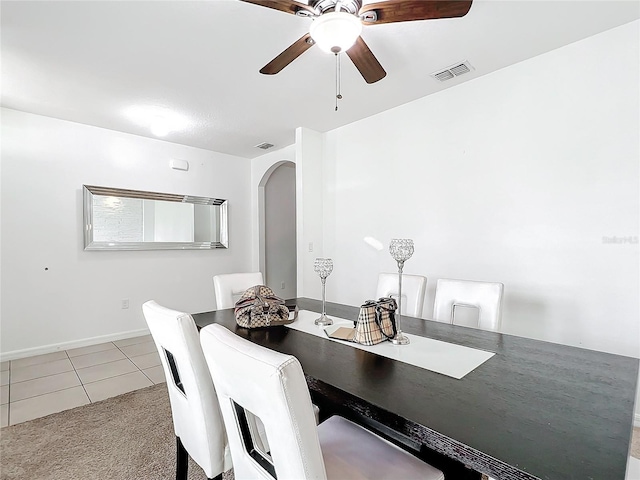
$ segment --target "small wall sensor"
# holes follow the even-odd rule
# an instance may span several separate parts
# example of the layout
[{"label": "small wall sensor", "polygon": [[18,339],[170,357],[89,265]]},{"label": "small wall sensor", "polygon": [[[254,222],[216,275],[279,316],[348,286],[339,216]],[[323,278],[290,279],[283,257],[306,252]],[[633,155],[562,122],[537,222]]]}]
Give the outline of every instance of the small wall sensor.
[{"label": "small wall sensor", "polygon": [[184,171],[188,171],[189,167],[189,163],[188,162],[184,160],[173,159],[170,161],[170,165],[172,169]]}]

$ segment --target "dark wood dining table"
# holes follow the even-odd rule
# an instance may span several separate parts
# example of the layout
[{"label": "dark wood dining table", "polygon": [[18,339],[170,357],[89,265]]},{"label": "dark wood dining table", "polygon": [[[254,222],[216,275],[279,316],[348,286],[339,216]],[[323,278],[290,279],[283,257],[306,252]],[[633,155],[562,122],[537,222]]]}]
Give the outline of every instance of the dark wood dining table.
[{"label": "dark wood dining table", "polygon": [[[250,341],[298,357],[304,370],[313,400],[320,408],[323,416],[339,414],[362,424],[445,471],[448,479],[480,478],[480,472],[497,479],[570,479],[623,480],[630,447],[639,359],[514,336],[403,316],[401,326],[404,332],[460,345],[495,352],[494,356],[461,379],[457,379],[287,327],[278,327],[249,330],[237,327],[232,309],[193,314],[199,328],[217,322]],[[327,315],[352,320],[357,318],[359,308],[327,302]],[[300,297],[286,302],[298,305],[299,309],[320,312],[321,302]]]}]

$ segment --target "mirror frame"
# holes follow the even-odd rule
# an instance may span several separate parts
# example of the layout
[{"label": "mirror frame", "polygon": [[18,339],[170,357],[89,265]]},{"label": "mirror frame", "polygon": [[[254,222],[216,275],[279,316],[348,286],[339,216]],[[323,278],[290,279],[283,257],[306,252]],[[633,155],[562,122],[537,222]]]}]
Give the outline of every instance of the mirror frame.
[{"label": "mirror frame", "polygon": [[[203,250],[219,248],[228,248],[228,204],[227,200],[208,197],[191,196],[132,190],[87,185],[83,185],[84,250],[183,250],[192,249]],[[152,200],[158,200],[205,205],[220,206],[220,236],[219,241],[211,242],[102,242],[94,241],[93,234],[93,195],[99,195]]]}]

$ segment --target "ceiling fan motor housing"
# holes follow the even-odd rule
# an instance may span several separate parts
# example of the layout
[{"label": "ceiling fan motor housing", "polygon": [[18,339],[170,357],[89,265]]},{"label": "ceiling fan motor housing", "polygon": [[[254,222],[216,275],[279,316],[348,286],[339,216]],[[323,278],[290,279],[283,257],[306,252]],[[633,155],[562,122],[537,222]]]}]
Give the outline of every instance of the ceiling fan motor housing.
[{"label": "ceiling fan motor housing", "polygon": [[349,13],[355,15],[357,15],[359,11],[362,6],[362,0],[345,0],[341,1],[331,0],[317,0],[313,5],[313,9],[320,14],[327,12],[334,11],[341,11]]}]

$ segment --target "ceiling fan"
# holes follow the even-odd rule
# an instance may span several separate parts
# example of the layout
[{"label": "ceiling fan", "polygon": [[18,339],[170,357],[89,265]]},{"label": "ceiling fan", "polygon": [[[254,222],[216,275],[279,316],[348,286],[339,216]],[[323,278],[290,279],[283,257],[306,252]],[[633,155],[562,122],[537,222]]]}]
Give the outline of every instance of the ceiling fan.
[{"label": "ceiling fan", "polygon": [[336,54],[345,51],[368,84],[374,83],[387,76],[385,71],[360,35],[363,25],[375,25],[379,24],[421,20],[462,17],[470,10],[472,0],[387,0],[363,5],[362,0],[309,0],[309,4],[301,3],[294,0],[241,0],[241,1],[266,7],[299,16],[312,18],[313,22],[309,31],[261,69],[260,73],[268,75],[276,74],[316,43],[325,51]]}]

